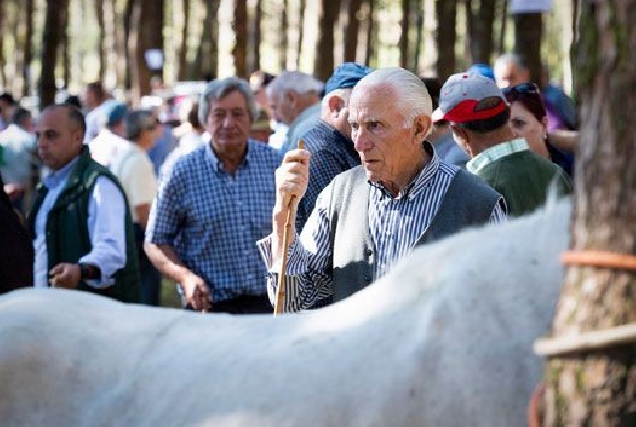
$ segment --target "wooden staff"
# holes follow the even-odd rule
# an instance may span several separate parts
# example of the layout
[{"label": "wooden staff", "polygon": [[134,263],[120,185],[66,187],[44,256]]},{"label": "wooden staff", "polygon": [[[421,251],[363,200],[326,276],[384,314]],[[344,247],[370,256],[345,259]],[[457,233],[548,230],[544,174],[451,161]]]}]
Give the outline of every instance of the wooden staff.
[{"label": "wooden staff", "polygon": [[[283,313],[284,302],[285,298],[285,279],[289,246],[290,245],[289,238],[289,230],[291,226],[291,217],[293,205],[295,199],[295,195],[292,195],[289,202],[286,219],[284,226],[283,237],[283,250],[281,264],[277,282],[276,301],[274,311],[274,317]],[[303,140],[298,140],[298,149],[304,149],[305,145]]]}]

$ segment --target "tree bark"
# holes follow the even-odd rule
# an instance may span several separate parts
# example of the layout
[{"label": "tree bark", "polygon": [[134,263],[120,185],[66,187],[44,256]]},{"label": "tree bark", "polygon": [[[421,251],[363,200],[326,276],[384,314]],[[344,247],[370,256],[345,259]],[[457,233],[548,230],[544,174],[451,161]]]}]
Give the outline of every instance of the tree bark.
[{"label": "tree bark", "polygon": [[401,10],[402,14],[401,21],[401,31],[399,41],[398,43],[399,47],[400,58],[399,62],[401,67],[407,69],[409,68],[409,42],[410,20],[410,0],[401,0]]},{"label": "tree bark", "polygon": [[455,45],[456,37],[456,14],[457,8],[456,0],[437,0],[436,6],[437,22],[439,23],[437,33],[438,57],[436,66],[437,70],[437,75],[440,81],[444,81],[452,74],[456,71]]},{"label": "tree bark", "polygon": [[377,35],[375,32],[376,21],[375,18],[375,4],[377,0],[365,0],[367,3],[368,16],[367,17],[367,25],[365,55],[365,64],[370,65],[375,58],[375,43],[377,39]]},{"label": "tree bark", "polygon": [[187,79],[187,55],[188,37],[190,26],[190,0],[182,0],[183,20],[183,24],[181,36],[181,41],[179,49],[178,62],[178,70],[177,77],[178,81],[183,81]]},{"label": "tree bark", "polygon": [[134,41],[131,38],[133,15],[135,8],[136,0],[127,0],[123,20],[124,27],[123,32],[123,40],[125,48],[125,63],[126,65],[124,77],[125,88],[131,91],[133,84],[133,77],[132,73],[133,63],[133,59],[136,49]]},{"label": "tree bark", "polygon": [[289,20],[287,15],[288,11],[288,0],[283,0],[279,11],[280,19],[279,47],[279,68],[283,71],[288,69],[288,46]]},{"label": "tree bark", "polygon": [[98,70],[98,80],[102,83],[104,79],[106,59],[105,32],[106,34],[105,27],[103,5],[104,7],[103,0],[94,0],[94,7],[96,15],[98,26],[98,63],[99,61]]},{"label": "tree bark", "polygon": [[411,68],[415,73],[419,75],[419,69],[423,36],[424,16],[424,5],[422,0],[415,0],[415,21],[416,31],[415,38],[413,59]]},{"label": "tree bark", "polygon": [[68,4],[68,0],[48,0],[46,10],[46,14],[42,38],[42,58],[41,60],[42,68],[39,88],[40,110],[55,103],[56,86],[55,81],[55,72],[57,59],[58,47],[62,38],[61,11],[67,10]]},{"label": "tree bark", "polygon": [[60,44],[59,48],[61,53],[61,58],[63,74],[63,87],[67,90],[70,80],[70,54],[68,32],[68,26],[69,6],[70,0],[66,0],[66,7],[59,11],[60,15]]},{"label": "tree bark", "polygon": [[218,12],[220,4],[220,0],[206,0],[206,16],[204,20],[203,32],[201,36],[201,41],[199,45],[194,63],[192,69],[191,78],[209,80],[216,78],[218,66]]},{"label": "tree bark", "polygon": [[151,69],[146,61],[146,52],[150,49],[157,49],[163,53],[163,41],[164,7],[163,0],[139,0],[134,3],[131,24],[131,41],[134,45],[134,54],[131,68],[133,79],[133,98],[136,102],[143,96],[151,93],[151,80],[153,76],[162,77],[163,68]]},{"label": "tree bark", "polygon": [[479,4],[476,12],[472,0],[466,0],[468,26],[471,62],[478,63],[489,64],[493,49],[493,26],[495,18],[496,0],[479,0]]},{"label": "tree bark", "polygon": [[235,0],[233,27],[235,35],[235,43],[232,52],[234,58],[235,72],[236,76],[243,78],[249,78],[249,73],[247,65],[247,51],[248,27],[247,0]]},{"label": "tree bark", "polygon": [[27,95],[31,94],[31,66],[33,59],[32,39],[33,37],[33,23],[34,7],[33,0],[24,0],[24,8],[25,14],[24,18],[25,22],[25,28],[23,50],[23,63],[22,74],[24,82],[24,94]]},{"label": "tree bark", "polygon": [[[636,223],[636,164],[636,63],[632,57],[636,47],[636,0],[579,0],[580,15],[573,55],[577,93],[581,101],[581,138],[576,160],[575,187],[571,245],[574,250],[601,250],[636,255],[634,227]],[[614,345],[595,351],[581,351],[551,358],[547,364],[544,426],[632,427],[636,425],[636,342],[630,344]],[[554,337],[566,337],[636,322],[636,272],[622,269],[569,266],[551,331]]]},{"label": "tree bark", "polygon": [[321,13],[319,18],[317,47],[314,65],[314,74],[316,78],[322,81],[326,81],[331,75],[334,69],[334,33],[335,25],[340,9],[340,0],[321,0]]},{"label": "tree bark", "polygon": [[296,69],[300,68],[300,62],[302,51],[302,47],[304,31],[304,18],[306,7],[306,0],[300,0],[299,15],[299,33],[297,50],[296,61]]},{"label": "tree bark", "polygon": [[262,17],[262,4],[261,0],[256,0],[254,11],[253,27],[252,54],[252,64],[251,71],[256,71],[261,69],[260,60],[260,49],[262,34],[261,22],[263,18]]},{"label": "tree bark", "polygon": [[[4,39],[5,29],[5,20],[0,18],[0,65],[5,64]],[[0,86],[5,87],[7,81],[5,73],[4,66],[0,66]],[[6,16],[6,5],[4,1],[0,0],[0,16]]]},{"label": "tree bark", "polygon": [[344,50],[344,61],[351,62],[355,62],[357,58],[358,35],[360,26],[360,19],[359,15],[362,7],[362,0],[349,0],[347,6],[347,11],[348,21],[345,29]]},{"label": "tree bark", "polygon": [[541,58],[541,45],[540,41],[542,37],[542,17],[541,13],[523,13],[513,15],[513,19],[515,24],[515,50],[523,59],[530,72],[530,80],[539,84],[541,83],[541,73],[542,69]]}]

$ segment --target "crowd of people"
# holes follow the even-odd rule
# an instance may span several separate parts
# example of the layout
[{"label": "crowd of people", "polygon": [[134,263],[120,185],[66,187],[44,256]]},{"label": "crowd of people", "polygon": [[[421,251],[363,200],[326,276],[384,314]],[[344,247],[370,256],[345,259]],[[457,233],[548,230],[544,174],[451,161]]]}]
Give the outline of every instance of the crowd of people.
[{"label": "crowd of people", "polygon": [[[0,95],[0,168],[3,190],[0,195],[1,235],[0,292],[22,287],[80,289],[127,302],[161,306],[162,279],[174,281],[185,309],[236,314],[271,313],[278,286],[285,286],[284,311],[291,312],[321,307],[346,298],[384,275],[416,246],[439,240],[465,228],[524,215],[542,206],[552,194],[562,196],[572,192],[573,154],[577,136],[559,134],[559,130],[576,130],[576,114],[570,99],[552,82],[528,82],[529,73],[518,55],[502,55],[491,67],[480,63],[443,81],[420,77],[399,67],[376,69],[350,62],[338,65],[326,83],[300,71],[283,71],[277,76],[262,71],[254,72],[249,80],[233,77],[211,80],[187,114],[186,130],[162,123],[155,108],[132,108],[121,100],[113,99],[98,81],[87,85],[81,105],[77,98],[47,107],[34,118],[8,92]],[[254,139],[254,123],[263,119],[272,127],[267,141]]]}]

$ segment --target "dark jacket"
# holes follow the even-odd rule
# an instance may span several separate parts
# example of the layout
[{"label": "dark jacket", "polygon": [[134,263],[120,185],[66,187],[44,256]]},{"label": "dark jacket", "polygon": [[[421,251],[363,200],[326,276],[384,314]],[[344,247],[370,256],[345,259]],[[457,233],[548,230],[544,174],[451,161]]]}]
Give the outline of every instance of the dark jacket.
[{"label": "dark jacket", "polygon": [[0,176],[0,294],[22,287],[28,287],[33,285],[33,246],[27,230],[20,221],[18,216],[14,210],[7,195],[3,190],[4,184]]},{"label": "dark jacket", "polygon": [[[77,289],[94,292],[124,302],[139,302],[139,268],[131,214],[122,187],[109,170],[91,159],[88,149],[85,147],[72,171],[64,188],[56,200],[47,218],[47,239],[48,265],[49,269],[62,262],[75,263],[92,249],[88,228],[88,206],[95,182],[101,175],[112,181],[119,189],[124,199],[125,207],[126,265],[114,274],[115,284],[103,289],[97,289],[82,281],[77,285]],[[35,219],[48,190],[42,184],[38,189],[37,197],[29,218],[29,223],[32,234],[35,238]]]}]

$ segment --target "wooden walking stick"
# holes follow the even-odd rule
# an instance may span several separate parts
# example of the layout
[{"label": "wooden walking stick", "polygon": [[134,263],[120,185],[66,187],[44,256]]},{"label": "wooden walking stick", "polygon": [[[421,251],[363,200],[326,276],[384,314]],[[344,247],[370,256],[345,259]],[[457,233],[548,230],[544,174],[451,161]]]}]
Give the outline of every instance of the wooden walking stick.
[{"label": "wooden walking stick", "polygon": [[[290,245],[289,238],[289,230],[291,226],[291,216],[293,204],[295,200],[295,195],[292,195],[289,202],[286,219],[284,226],[283,237],[283,251],[280,269],[277,280],[276,300],[274,310],[274,317],[283,313],[284,302],[285,298],[285,279],[289,245]],[[304,149],[305,145],[303,140],[298,140],[298,148]]]}]

